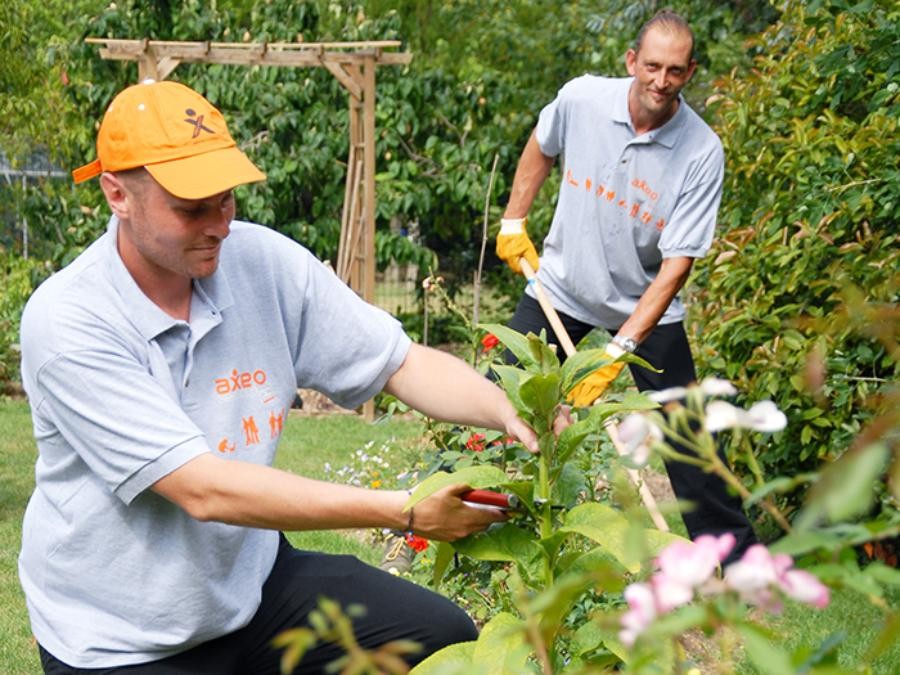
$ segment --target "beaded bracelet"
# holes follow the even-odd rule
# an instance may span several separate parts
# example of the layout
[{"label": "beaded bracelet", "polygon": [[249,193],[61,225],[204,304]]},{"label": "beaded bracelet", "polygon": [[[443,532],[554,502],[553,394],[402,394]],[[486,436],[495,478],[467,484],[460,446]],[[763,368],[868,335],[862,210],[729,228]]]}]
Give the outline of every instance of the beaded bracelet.
[{"label": "beaded bracelet", "polygon": [[[409,516],[406,531],[407,534],[411,535],[413,534],[414,516],[414,507],[411,506],[409,510]],[[408,494],[411,498],[412,494],[412,491],[408,490]]]}]

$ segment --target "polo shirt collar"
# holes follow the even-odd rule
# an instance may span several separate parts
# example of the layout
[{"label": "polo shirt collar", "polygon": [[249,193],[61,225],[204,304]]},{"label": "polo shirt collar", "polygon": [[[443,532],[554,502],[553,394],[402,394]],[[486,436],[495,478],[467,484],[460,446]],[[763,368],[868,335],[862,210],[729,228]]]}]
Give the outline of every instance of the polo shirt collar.
[{"label": "polo shirt collar", "polygon": [[[107,247],[105,255],[109,263],[107,267],[109,279],[115,292],[122,298],[124,306],[129,308],[131,320],[146,340],[153,340],[158,336],[181,322],[168,314],[145,295],[127,269],[117,250],[118,220],[114,214],[110,219],[107,229]],[[194,281],[195,286],[201,286],[200,292],[206,302],[220,312],[235,303],[225,275],[220,267],[210,278]]]},{"label": "polo shirt collar", "polygon": [[[668,148],[674,147],[684,131],[688,113],[688,105],[683,96],[679,92],[679,106],[674,116],[661,127],[645,134],[650,136],[649,142],[658,143]],[[628,94],[634,78],[628,77],[621,80],[622,85],[616,93],[612,116],[613,121],[626,125],[633,131],[628,104]]]}]

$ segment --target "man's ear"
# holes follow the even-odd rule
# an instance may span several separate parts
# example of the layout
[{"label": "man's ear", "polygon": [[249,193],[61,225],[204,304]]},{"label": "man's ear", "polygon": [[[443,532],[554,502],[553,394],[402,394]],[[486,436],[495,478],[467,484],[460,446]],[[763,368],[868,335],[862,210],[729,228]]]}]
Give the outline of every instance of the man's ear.
[{"label": "man's ear", "polygon": [[100,185],[111,211],[121,220],[129,218],[133,195],[125,186],[122,180],[113,174],[108,172],[103,172],[100,177]]},{"label": "man's ear", "polygon": [[625,62],[627,71],[630,76],[634,76],[636,71],[636,67],[637,55],[636,51],[632,48],[627,50],[625,57]]},{"label": "man's ear", "polygon": [[690,80],[693,76],[698,64],[696,60],[692,59],[690,62],[689,67],[687,73],[687,77],[685,82],[691,81]]}]

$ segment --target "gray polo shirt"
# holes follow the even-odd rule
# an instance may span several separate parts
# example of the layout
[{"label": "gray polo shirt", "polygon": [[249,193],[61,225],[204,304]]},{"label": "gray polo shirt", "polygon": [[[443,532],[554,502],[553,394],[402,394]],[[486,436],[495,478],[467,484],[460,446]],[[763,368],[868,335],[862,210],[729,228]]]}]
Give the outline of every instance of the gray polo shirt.
[{"label": "gray polo shirt", "polygon": [[303,247],[270,229],[234,221],[215,275],[194,283],[190,323],[170,318],[144,295],[125,268],[116,250],[117,221],[113,218],[108,231],[71,264],[40,286],[29,301],[22,318],[23,380],[31,407],[38,450],[36,487],[25,513],[19,569],[35,637],[55,657],[80,668],[112,667],[159,659],[244,626],[258,608],[262,586],[276,557],[277,532],[193,520],[184,511],[146,488],[199,454],[270,465],[298,386],[316,388],[349,408],[376,394],[404,360],[411,343],[393,317],[363,302]]},{"label": "gray polo shirt", "polygon": [[[675,115],[661,128],[636,136],[629,115],[627,97],[632,78],[608,78],[586,75],[568,82],[541,112],[535,135],[541,150],[547,156],[563,155],[560,193],[552,224],[544,243],[538,277],[557,309],[586,323],[616,329],[632,314],[641,296],[658,273],[662,260],[669,257],[703,257],[711,245],[723,182],[724,156],[719,138],[682,99]],[[684,316],[684,306],[676,297],[659,323],[679,322]]]}]

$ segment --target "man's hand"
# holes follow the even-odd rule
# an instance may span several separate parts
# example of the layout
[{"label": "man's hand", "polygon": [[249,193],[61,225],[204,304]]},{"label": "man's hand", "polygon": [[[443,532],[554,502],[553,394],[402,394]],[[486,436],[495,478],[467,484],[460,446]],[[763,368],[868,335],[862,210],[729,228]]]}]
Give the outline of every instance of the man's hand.
[{"label": "man's hand", "polygon": [[440,490],[415,505],[413,509],[413,532],[428,539],[438,541],[452,541],[483,530],[495,522],[502,522],[507,520],[509,516],[504,510],[479,508],[467,505],[460,496],[472,488],[464,484],[457,484]]},{"label": "man's hand", "polygon": [[506,262],[512,270],[518,274],[523,274],[519,261],[523,256],[536,272],[539,267],[539,256],[526,231],[527,218],[512,219],[504,218],[501,221],[501,229],[496,240],[496,255]]},{"label": "man's hand", "polygon": [[[516,415],[507,421],[505,427],[507,434],[517,439],[531,452],[535,454],[539,452],[539,447],[537,435],[532,428]],[[553,427],[554,434],[557,436],[567,427],[573,423],[570,406],[560,405],[557,411],[557,415],[554,420]]]},{"label": "man's hand", "polygon": [[[572,389],[567,396],[567,400],[577,407],[586,407],[591,405],[596,399],[600,397],[621,372],[625,364],[621,362],[614,362],[600,368],[589,375]],[[606,353],[613,358],[617,358],[623,354],[624,350],[613,343],[607,343]]]}]

